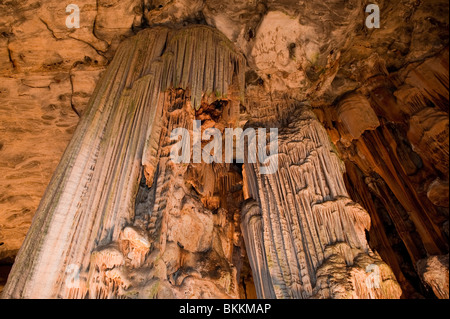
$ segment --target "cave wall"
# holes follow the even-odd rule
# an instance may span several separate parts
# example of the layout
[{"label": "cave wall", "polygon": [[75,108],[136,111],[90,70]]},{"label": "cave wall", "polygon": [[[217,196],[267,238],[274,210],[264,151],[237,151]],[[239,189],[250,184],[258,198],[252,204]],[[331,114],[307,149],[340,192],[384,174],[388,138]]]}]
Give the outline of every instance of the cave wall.
[{"label": "cave wall", "polygon": [[[445,48],[435,56],[418,63],[414,63],[396,72],[390,72],[386,69],[384,60],[378,60],[381,72],[369,78],[362,87],[343,96],[326,111],[316,110],[322,118],[347,167],[347,187],[352,190],[354,198],[370,211],[374,224],[370,234],[371,246],[379,251],[387,259],[392,259],[391,266],[396,269],[397,278],[404,283],[404,293],[413,296],[419,291],[424,295],[428,295],[432,286],[422,282],[424,270],[420,265],[433,256],[445,257],[448,253],[448,80],[448,48]],[[445,287],[446,277],[441,279]],[[413,273],[419,271],[419,277]],[[410,280],[404,280],[405,274]],[[412,289],[411,282],[416,288]]]},{"label": "cave wall", "polygon": [[[448,1],[378,1],[382,16],[381,29],[364,28],[364,1],[265,1],[182,1],[101,0],[77,2],[81,10],[81,29],[68,29],[65,25],[65,4],[52,1],[8,1],[0,3],[0,176],[0,264],[11,265],[24,239],[43,194],[87,106],[96,84],[114,56],[120,42],[147,27],[164,24],[181,27],[190,24],[205,24],[215,27],[231,40],[246,56],[249,69],[246,75],[247,95],[262,100],[285,94],[296,101],[308,101],[327,131],[346,167],[345,181],[351,197],[369,212],[373,224],[368,234],[369,244],[390,266],[401,285],[405,297],[419,297],[448,296],[435,287],[448,287],[448,277],[428,274],[441,274],[448,254]],[[265,107],[249,98],[241,117],[267,123],[290,114],[290,107]]]}]

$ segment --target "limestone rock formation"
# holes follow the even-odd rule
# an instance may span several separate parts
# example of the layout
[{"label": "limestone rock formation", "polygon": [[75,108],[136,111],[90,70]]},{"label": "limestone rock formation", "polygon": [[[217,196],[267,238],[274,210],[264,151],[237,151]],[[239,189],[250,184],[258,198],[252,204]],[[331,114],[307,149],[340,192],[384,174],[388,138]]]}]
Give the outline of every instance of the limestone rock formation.
[{"label": "limestone rock formation", "polygon": [[448,197],[449,189],[449,185],[448,181],[443,181],[439,179],[436,179],[435,181],[431,183],[428,189],[427,196],[434,205],[440,207],[449,207],[449,201]]},{"label": "limestone rock formation", "polygon": [[[363,208],[350,200],[344,185],[342,165],[333,150],[325,130],[312,112],[305,106],[298,106],[290,121],[279,131],[279,168],[277,173],[272,175],[261,175],[253,163],[245,166],[249,193],[249,197],[256,199],[259,207],[251,207],[243,213],[252,215],[244,217],[250,225],[243,224],[247,247],[251,247],[249,253],[250,262],[261,274],[255,277],[256,286],[264,287],[258,296],[273,298],[400,298],[401,291],[392,272],[377,255],[372,253],[367,244],[364,231],[370,228],[370,217]],[[371,266],[379,272],[377,288],[366,284],[371,276]]]},{"label": "limestone rock formation", "polygon": [[[120,298],[134,297],[219,298],[238,296],[238,272],[233,259],[238,242],[234,242],[236,229],[229,229],[230,207],[219,198],[214,205],[216,190],[225,197],[240,179],[232,175],[229,166],[217,164],[183,165],[169,161],[171,141],[169,133],[179,125],[192,131],[190,123],[197,115],[209,126],[225,127],[233,124],[233,105],[239,106],[242,87],[242,58],[220,34],[209,28],[200,26],[178,30],[160,28],[143,31],[122,45],[96,90],[93,98],[44,196],[34,222],[19,253],[3,295],[7,297]],[[281,134],[280,176],[284,176],[293,164],[301,170],[290,173],[275,186],[254,175],[257,170],[246,166],[246,182],[249,196],[258,200],[263,217],[262,230],[252,229],[257,234],[246,234],[246,247],[252,247],[254,239],[263,246],[254,248],[249,256],[253,270],[270,273],[269,277],[255,281],[260,297],[295,298],[319,297],[324,298],[399,298],[401,291],[388,267],[376,256],[370,253],[364,237],[364,229],[369,228],[369,217],[362,208],[342,197],[347,197],[337,156],[332,154],[325,128],[300,108],[299,123],[290,123],[286,132]],[[224,124],[211,114],[208,124],[202,98],[213,93],[218,102],[221,96],[231,94],[223,112],[231,117],[223,119]],[[381,293],[362,288],[371,274],[365,269],[371,265],[384,270],[379,276]],[[354,266],[344,280],[335,283],[329,268],[350,266],[364,255],[366,260]],[[281,207],[270,213],[269,207],[288,194],[294,195],[285,203],[294,207]],[[261,194],[270,194],[269,190],[296,184],[294,190],[286,190],[264,200]],[[137,187],[143,162],[147,180],[139,196]],[[201,198],[185,186],[190,177],[201,182],[191,184]],[[142,209],[136,209],[135,197],[144,198]],[[177,87],[188,89],[192,96],[189,101],[184,91],[173,91]],[[295,212],[296,205],[300,205],[296,216],[285,218],[286,211]],[[311,140],[304,144],[292,144],[297,140]],[[336,258],[344,260],[344,264],[334,265]],[[265,257],[259,255],[261,248],[265,250]],[[245,220],[240,226],[247,232]],[[217,210],[216,219],[210,209]],[[311,164],[302,167],[303,160]]]},{"label": "limestone rock formation", "polygon": [[434,293],[441,299],[449,299],[449,279],[448,266],[449,258],[448,254],[443,256],[433,256],[427,259],[419,261],[418,266],[420,272],[424,281],[432,288]]},{"label": "limestone rock formation", "polygon": [[[15,259],[4,297],[127,298],[236,297],[369,298],[399,297],[398,280],[403,298],[448,298],[448,250],[449,108],[448,1],[377,1],[382,18],[379,30],[365,27],[365,1],[221,0],[79,0],[80,28],[66,27],[66,3],[53,0],[25,0],[0,2],[0,293]],[[193,136],[192,120],[201,120],[201,129],[215,128],[223,133],[226,128],[278,128],[280,133],[280,172],[272,177],[259,174],[251,164],[193,164],[178,166],[169,163],[171,129],[184,127]],[[269,226],[279,225],[281,229],[269,234]]]},{"label": "limestone rock formation", "polygon": [[[232,47],[222,35],[207,27],[201,26],[179,30],[161,28],[145,30],[122,44],[115,57],[96,89],[93,97],[48,187],[27,237],[19,253],[3,295],[8,297],[43,298],[179,297],[238,297],[236,270],[229,264],[232,258],[232,245],[225,240],[233,240],[233,235],[221,239],[219,228],[214,225],[222,225],[228,214],[223,212],[214,220],[212,212],[186,189],[184,176],[188,167],[170,163],[167,158],[170,153],[170,133],[177,124],[189,128],[187,116],[197,109],[203,92],[212,92],[217,98],[227,94],[233,83],[233,69],[240,80],[242,57],[232,51]],[[155,170],[145,166],[146,174],[153,174],[148,206],[138,217],[134,209],[143,162],[156,165]],[[192,99],[174,96],[169,89],[180,86],[192,92]],[[149,149],[156,146],[156,161],[145,157],[153,154]],[[118,127],[122,128],[119,134],[114,133]],[[218,269],[221,262],[225,269]],[[161,119],[166,118],[165,127]],[[167,277],[173,276],[172,283]]]},{"label": "limestone rock formation", "polygon": [[374,130],[380,126],[379,120],[369,102],[362,94],[352,94],[343,98],[337,111],[338,121],[344,126],[339,129],[341,135],[340,141],[345,144],[351,143],[351,141],[359,139],[365,131]]}]

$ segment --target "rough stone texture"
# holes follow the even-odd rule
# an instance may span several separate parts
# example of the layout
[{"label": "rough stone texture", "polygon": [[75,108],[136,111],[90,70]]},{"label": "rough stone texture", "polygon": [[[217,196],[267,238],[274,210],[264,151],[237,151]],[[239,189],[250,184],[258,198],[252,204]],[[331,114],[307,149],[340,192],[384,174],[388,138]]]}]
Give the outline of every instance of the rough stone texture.
[{"label": "rough stone texture", "polygon": [[359,139],[364,132],[368,130],[374,130],[380,126],[380,123],[378,118],[366,97],[359,94],[351,94],[344,97],[340,102],[337,112],[338,120],[344,127],[338,129],[342,136],[339,140],[344,144],[349,144],[352,140]]},{"label": "rough stone texture", "polygon": [[448,254],[441,256],[432,256],[426,259],[419,261],[417,266],[419,270],[419,272],[426,284],[430,286],[438,298],[443,299],[449,299],[449,256]]},{"label": "rough stone texture", "polygon": [[438,179],[431,183],[431,184],[428,189],[427,196],[434,205],[440,207],[449,207],[449,200],[448,196],[449,192],[449,185],[448,181],[443,181],[439,179]]},{"label": "rough stone texture", "polygon": [[[81,0],[77,2],[81,10],[81,28],[68,30],[65,25],[65,3],[53,0],[44,1],[26,0],[0,2],[0,177],[0,263],[10,264],[22,243],[41,198],[87,104],[101,75],[114,56],[120,42],[146,27],[164,24],[181,27],[191,24],[207,24],[220,30],[245,55],[249,68],[246,76],[247,96],[259,97],[259,103],[252,105],[252,99],[242,105],[241,123],[251,119],[268,125],[291,114],[293,105],[309,101],[347,167],[346,185],[352,198],[368,211],[372,220],[369,244],[389,264],[403,289],[404,297],[429,296],[415,269],[416,262],[430,255],[448,254],[448,197],[444,193],[448,180],[448,0],[431,1],[378,1],[381,12],[381,28],[370,30],[364,27],[364,1],[341,1],[203,0],[191,1],[145,0],[141,1]],[[371,114],[361,123],[347,122],[356,127],[354,136],[350,136],[337,111],[348,93],[364,96],[377,116],[379,125],[364,101],[363,108]],[[295,100],[290,105],[271,103],[277,95],[286,95]],[[149,165],[146,177],[153,176]],[[190,97],[199,100],[199,92]],[[362,106],[352,105],[356,111]]]},{"label": "rough stone texture", "polygon": [[449,122],[448,113],[431,108],[426,108],[421,111],[413,115],[410,120],[410,127],[408,133],[408,137],[415,151],[420,155],[422,159],[429,161],[433,165],[441,172],[448,176],[449,162]]},{"label": "rough stone texture", "polygon": [[[256,264],[252,269],[258,269],[263,274],[270,274],[268,279],[255,276],[255,283],[264,287],[265,291],[260,292],[259,297],[280,298],[354,298],[358,299],[379,298],[399,298],[402,292],[390,268],[382,262],[380,258],[370,250],[367,244],[364,231],[370,228],[370,217],[363,208],[349,199],[342,176],[342,166],[334,151],[324,128],[307,106],[297,106],[297,110],[287,121],[287,125],[281,128],[279,134],[278,172],[272,175],[259,175],[258,165],[248,163],[245,168],[250,198],[257,200],[261,210],[259,217],[252,214],[253,219],[262,219],[257,225],[243,225],[243,231],[248,233],[246,237],[246,247],[254,246],[249,253],[250,262]],[[379,281],[376,289],[366,283],[372,272],[367,270],[371,265],[378,270]],[[260,280],[269,280],[269,283],[261,283]]]},{"label": "rough stone texture", "polygon": [[[232,123],[233,105],[239,110],[240,92],[243,57],[234,51],[227,38],[205,25],[178,30],[160,27],[144,31],[123,43],[101,81],[46,191],[25,241],[20,250],[3,293],[4,297],[21,298],[238,298],[240,269],[233,265],[242,263],[238,228],[234,227],[232,206],[224,205],[214,214],[209,199],[214,198],[217,192],[226,197],[237,183],[229,167],[195,167],[169,162],[171,144],[170,133],[179,125],[191,130],[195,112],[202,112],[195,98],[197,92],[215,92],[213,101],[222,97],[218,92],[231,97],[230,110],[223,109]],[[201,198],[193,190],[204,170],[212,188],[200,190]],[[142,169],[146,170],[146,176],[153,175],[146,181],[147,197],[138,194]],[[192,98],[170,92],[175,82],[192,92]],[[218,53],[205,59],[206,48],[214,48]],[[194,183],[189,188],[188,179]],[[234,206],[241,201],[236,198]],[[235,252],[239,257],[235,263]],[[143,201],[135,200],[144,197]]]},{"label": "rough stone texture", "polygon": [[2,177],[0,185],[0,241],[5,243],[0,248],[0,260],[7,262],[12,262],[29,228],[35,210],[64,150],[73,135],[78,119],[70,104],[70,79],[68,74],[58,72],[48,73],[44,75],[29,76],[25,80],[18,77],[2,78],[1,83],[0,112],[1,122],[0,131],[1,141],[0,172]]}]

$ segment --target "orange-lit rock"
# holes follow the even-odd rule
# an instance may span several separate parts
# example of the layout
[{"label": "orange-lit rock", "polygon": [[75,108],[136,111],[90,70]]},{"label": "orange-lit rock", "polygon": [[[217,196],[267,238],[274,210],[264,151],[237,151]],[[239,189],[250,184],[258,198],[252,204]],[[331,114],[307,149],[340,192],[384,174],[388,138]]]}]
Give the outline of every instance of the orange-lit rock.
[{"label": "orange-lit rock", "polygon": [[338,120],[343,124],[343,132],[344,136],[341,138],[342,142],[347,144],[356,139],[359,139],[364,132],[368,130],[375,130],[380,124],[378,119],[368,100],[360,94],[352,94],[345,97],[340,101],[337,113]]},{"label": "orange-lit rock", "polygon": [[419,261],[418,265],[419,271],[422,277],[426,284],[430,286],[438,298],[443,299],[449,299],[449,254],[441,256],[432,256],[426,259]]},{"label": "orange-lit rock", "polygon": [[[449,112],[448,1],[381,1],[382,28],[366,29],[363,1],[225,0],[97,0],[79,0],[81,28],[67,29],[65,2],[24,0],[0,2],[0,292],[15,258],[16,262],[3,296],[89,298],[248,298],[276,294],[283,297],[378,298],[400,296],[396,280],[402,289],[402,298],[448,298],[448,270],[442,261],[448,254],[448,116]],[[254,171],[241,165],[196,164],[177,167],[167,162],[171,142],[167,138],[174,127],[190,129],[194,118],[202,121],[202,129],[257,126],[301,133],[284,135],[286,156],[276,180],[252,181]],[[296,215],[301,224],[267,235],[267,226]],[[318,117],[312,125],[306,125],[298,106],[307,104]],[[308,157],[300,151],[311,144],[303,138],[313,131],[322,133]],[[305,231],[324,228],[328,235],[320,235],[320,249]],[[264,262],[264,256],[279,257],[280,267]],[[265,190],[273,190],[273,199],[258,203]],[[327,192],[338,188],[345,198],[329,196]],[[376,287],[378,275],[384,278],[382,294]],[[30,277],[24,276],[28,264],[34,265]],[[347,244],[342,242],[340,225],[345,229]],[[324,203],[308,204],[309,195]],[[292,236],[292,246],[279,244]],[[312,206],[312,219],[304,218]],[[328,144],[332,154],[322,153]],[[316,227],[314,217],[324,223]],[[272,243],[277,251],[266,249]]]}]

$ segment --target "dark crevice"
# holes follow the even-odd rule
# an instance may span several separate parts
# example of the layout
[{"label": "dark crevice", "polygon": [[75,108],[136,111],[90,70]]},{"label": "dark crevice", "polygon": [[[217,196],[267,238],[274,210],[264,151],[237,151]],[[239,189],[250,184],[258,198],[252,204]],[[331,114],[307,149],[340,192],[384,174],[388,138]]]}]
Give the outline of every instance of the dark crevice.
[{"label": "dark crevice", "polygon": [[53,30],[49,27],[48,23],[41,18],[39,16],[39,20],[45,25],[47,29],[51,34],[54,39],[58,41],[63,40],[60,38],[56,37],[56,35],[55,35]]},{"label": "dark crevice", "polygon": [[71,87],[70,104],[72,109],[79,118],[81,118],[81,114],[80,113],[75,107],[73,102],[74,90],[73,82],[72,77],[72,68],[69,72],[69,79]]},{"label": "dark crevice", "polygon": [[0,296],[2,292],[4,287],[6,284],[8,277],[13,265],[12,263],[7,263],[9,264],[0,264]]},{"label": "dark crevice", "polygon": [[248,299],[247,293],[247,289],[244,278],[242,278],[242,288],[244,296],[244,299]]},{"label": "dark crevice", "polygon": [[12,57],[12,52],[9,48],[9,40],[8,42],[8,48],[7,46],[8,53],[8,57],[11,64],[14,70],[15,68],[16,70],[16,65]]}]

